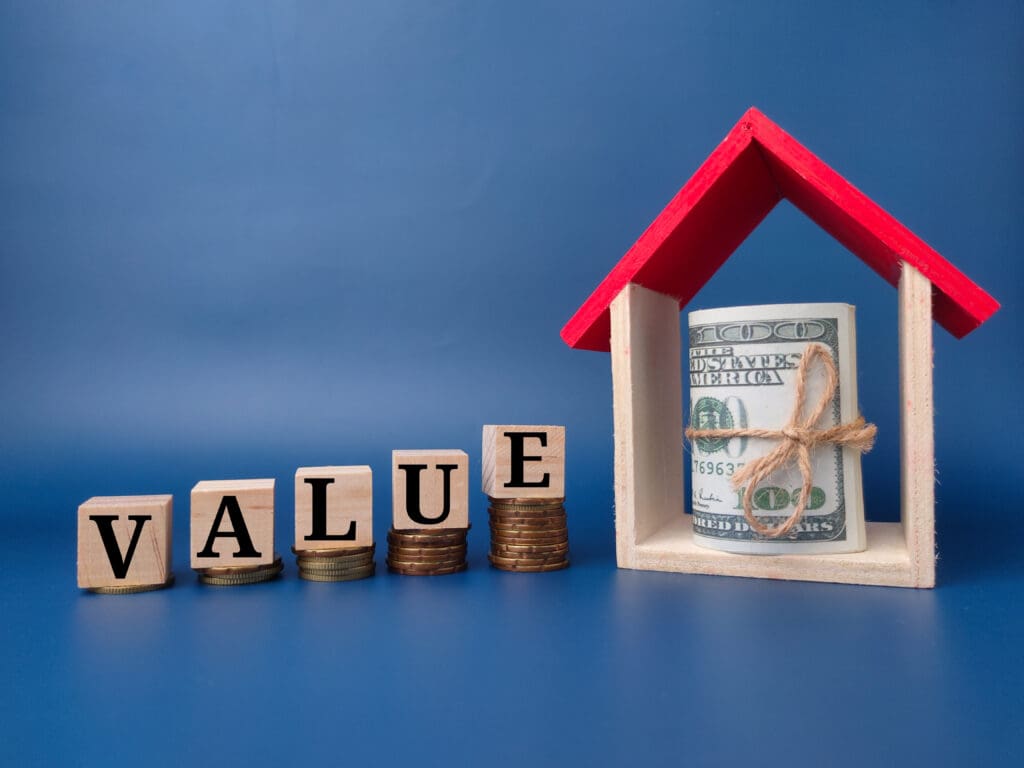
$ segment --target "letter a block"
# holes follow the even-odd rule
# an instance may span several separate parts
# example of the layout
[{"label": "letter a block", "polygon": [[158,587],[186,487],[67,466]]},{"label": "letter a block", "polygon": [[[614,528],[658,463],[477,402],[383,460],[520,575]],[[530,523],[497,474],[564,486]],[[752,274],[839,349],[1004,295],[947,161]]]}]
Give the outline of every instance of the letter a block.
[{"label": "letter a block", "polygon": [[215,567],[271,564],[274,560],[274,493],[275,481],[271,479],[204,481],[198,483],[191,492],[191,568],[196,569]]},{"label": "letter a block", "polygon": [[372,472],[370,466],[330,466],[326,467],[307,467],[298,469],[295,476],[295,550],[322,550],[367,547],[373,544],[372,518]]},{"label": "letter a block", "polygon": [[93,497],[78,507],[78,545],[77,578],[79,587],[85,589],[121,586],[153,586],[166,583],[171,575],[172,529],[172,495],[147,495],[134,496]]},{"label": "letter a block", "polygon": [[413,529],[467,528],[469,524],[468,477],[468,455],[462,450],[395,450],[393,454],[393,527],[398,530]]},{"label": "letter a block", "polygon": [[493,498],[563,498],[565,494],[565,427],[560,426],[487,425],[483,429],[482,460],[482,483],[484,493]]}]

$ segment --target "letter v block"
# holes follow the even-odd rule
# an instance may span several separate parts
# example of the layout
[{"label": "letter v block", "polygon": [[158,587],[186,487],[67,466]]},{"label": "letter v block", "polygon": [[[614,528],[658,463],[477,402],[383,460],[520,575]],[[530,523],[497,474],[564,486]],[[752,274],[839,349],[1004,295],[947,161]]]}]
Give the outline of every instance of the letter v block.
[{"label": "letter v block", "polygon": [[78,507],[78,545],[77,578],[79,587],[85,589],[109,587],[152,586],[165,584],[171,576],[172,532],[172,512],[173,500],[171,494],[134,496],[93,497]]},{"label": "letter v block", "polygon": [[484,493],[495,499],[524,498],[565,498],[565,427],[561,426],[486,425],[483,429],[482,460],[482,484]]},{"label": "letter v block", "polygon": [[369,466],[300,467],[295,474],[295,550],[325,550],[364,547],[373,545],[372,514],[372,472]]},{"label": "letter v block", "polygon": [[393,527],[397,530],[420,529],[467,528],[469,524],[468,480],[468,455],[462,450],[396,450],[392,452],[393,475]]},{"label": "letter v block", "polygon": [[215,567],[264,565],[274,562],[274,497],[275,481],[272,479],[201,481],[191,490],[191,568],[196,569]]}]

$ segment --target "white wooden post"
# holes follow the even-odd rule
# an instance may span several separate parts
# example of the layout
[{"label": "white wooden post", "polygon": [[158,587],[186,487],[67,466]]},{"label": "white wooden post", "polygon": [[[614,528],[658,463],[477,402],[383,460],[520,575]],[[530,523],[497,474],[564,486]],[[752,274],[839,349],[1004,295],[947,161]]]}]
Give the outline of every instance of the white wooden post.
[{"label": "white wooden post", "polygon": [[933,587],[935,582],[935,548],[934,487],[935,478],[934,439],[932,314],[932,285],[921,273],[904,262],[899,287],[899,352],[901,479],[901,518],[911,566],[911,577],[914,587]]},{"label": "white wooden post", "polygon": [[681,520],[683,513],[683,431],[679,303],[675,298],[630,283],[611,304],[611,346],[615,440],[615,491],[617,560],[620,567],[635,567],[635,547],[674,518]]}]

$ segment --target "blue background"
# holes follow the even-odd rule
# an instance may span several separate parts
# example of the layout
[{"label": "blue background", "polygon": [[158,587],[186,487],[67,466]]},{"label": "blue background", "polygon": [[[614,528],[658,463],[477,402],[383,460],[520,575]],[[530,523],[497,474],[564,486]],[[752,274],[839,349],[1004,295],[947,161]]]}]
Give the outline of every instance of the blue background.
[{"label": "blue background", "polygon": [[[230,764],[304,761],[432,765],[1020,764],[1024,742],[1024,563],[1020,551],[1021,322],[1024,179],[1024,14],[1019,3],[974,3],[2,2],[0,20],[0,543],[4,564],[0,597],[0,739],[4,764]],[[1004,309],[961,343],[936,330],[939,588],[924,592],[619,571],[614,566],[610,366],[607,355],[568,350],[557,337],[562,325],[750,104],[757,106],[996,296]],[[389,460],[391,448],[464,447],[477,477],[483,423],[560,423],[568,426],[568,498],[574,567],[543,577],[497,573],[486,566],[485,498],[474,491],[469,572],[435,580],[390,576],[340,586],[300,583],[290,561],[283,581],[241,590],[200,589],[188,569],[188,489],[201,478],[277,477],[279,550],[290,545],[292,477],[297,466],[369,462],[375,471],[376,535],[382,539],[390,515]],[[895,291],[784,202],[697,297],[694,307],[789,301],[847,301],[858,305],[861,410],[882,432],[863,469],[869,517],[893,520],[898,496]],[[79,594],[75,586],[75,507],[92,494],[175,493],[176,588],[122,599]]]}]

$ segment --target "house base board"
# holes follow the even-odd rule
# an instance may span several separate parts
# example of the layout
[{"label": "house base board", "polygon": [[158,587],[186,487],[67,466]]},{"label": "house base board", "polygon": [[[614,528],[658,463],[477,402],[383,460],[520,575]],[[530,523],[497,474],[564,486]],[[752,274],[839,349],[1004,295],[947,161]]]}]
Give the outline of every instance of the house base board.
[{"label": "house base board", "polygon": [[706,548],[696,545],[689,514],[679,514],[634,546],[619,549],[618,565],[622,568],[700,574],[901,587],[931,587],[934,583],[919,583],[909,552],[901,523],[867,522],[867,550],[858,553],[813,555],[741,555]]}]

